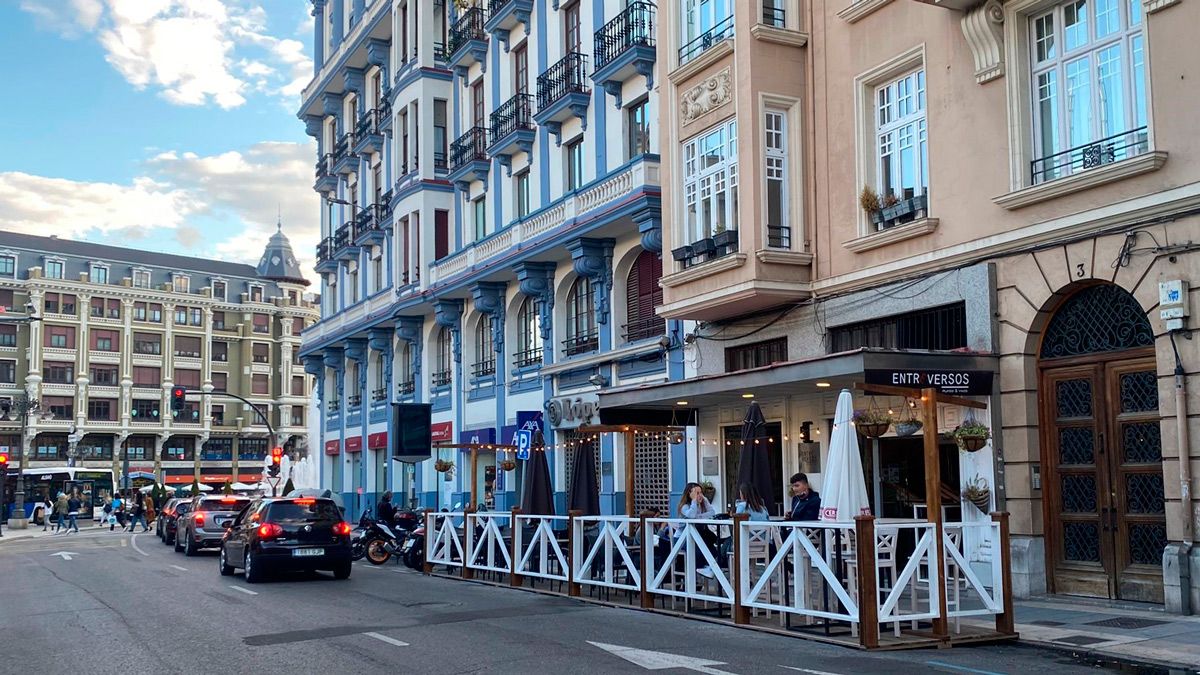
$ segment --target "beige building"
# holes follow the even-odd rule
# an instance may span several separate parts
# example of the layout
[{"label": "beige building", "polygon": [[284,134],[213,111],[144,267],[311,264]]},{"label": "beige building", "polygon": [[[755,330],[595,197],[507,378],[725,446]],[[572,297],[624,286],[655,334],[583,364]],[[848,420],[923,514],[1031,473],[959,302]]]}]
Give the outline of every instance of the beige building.
[{"label": "beige building", "polygon": [[[1179,462],[1199,427],[1200,341],[1190,339],[1188,311],[1200,271],[1200,170],[1195,161],[1200,144],[1188,112],[1196,107],[1200,49],[1190,29],[1200,22],[1200,5],[1193,0],[939,1],[676,0],[660,3],[658,21],[662,146],[664,264],[662,316],[688,321],[687,381],[605,391],[601,406],[698,407],[702,423],[689,444],[689,467],[732,501],[738,422],[751,397],[763,406],[777,452],[778,505],[791,472],[807,470],[818,488],[836,392],[857,383],[930,385],[986,403],[985,414],[943,405],[940,433],[972,419],[991,428],[991,443],[977,452],[960,452],[949,437],[942,445],[943,493],[955,497],[971,483],[989,488],[992,507],[1012,513],[1014,588],[1019,597],[1048,592],[1163,603],[1170,612],[1189,612],[1200,600],[1200,552],[1192,552],[1196,453]],[[920,434],[900,435],[899,426],[862,446],[877,516],[920,515],[925,494]],[[860,395],[856,408],[888,410],[908,422],[911,400]],[[987,515],[965,500],[953,499],[947,518],[979,522]],[[986,565],[994,554],[988,540],[966,541],[971,561]]]},{"label": "beige building", "polygon": [[[5,320],[0,323],[0,397],[9,401],[26,397],[39,400],[44,415],[31,417],[22,435],[18,421],[0,420],[0,446],[9,446],[14,469],[22,439],[27,466],[34,468],[73,466],[112,470],[119,487],[127,456],[131,477],[189,485],[194,479],[219,486],[227,479],[257,481],[271,442],[267,428],[246,405],[223,393],[238,394],[268,412],[279,443],[299,452],[307,447],[307,412],[313,384],[297,358],[301,330],[318,318],[318,308],[303,296],[306,285],[285,235],[277,231],[257,266],[135,250],[55,238],[0,232],[0,302],[5,308]],[[170,391],[176,384],[191,390],[184,411],[172,411]]]}]

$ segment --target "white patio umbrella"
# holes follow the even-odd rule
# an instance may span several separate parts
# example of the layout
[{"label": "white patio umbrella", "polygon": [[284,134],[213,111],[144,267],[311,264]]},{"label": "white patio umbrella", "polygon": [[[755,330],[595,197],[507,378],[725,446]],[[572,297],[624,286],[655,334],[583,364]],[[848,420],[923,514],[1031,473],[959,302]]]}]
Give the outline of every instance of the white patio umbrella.
[{"label": "white patio umbrella", "polygon": [[851,521],[856,515],[870,515],[868,496],[858,443],[858,435],[853,422],[854,409],[852,395],[847,389],[840,393],[837,404],[827,463],[827,469],[822,486],[820,519],[824,521]]},{"label": "white patio umbrella", "polygon": [[259,489],[259,486],[256,484],[250,484],[242,482],[236,482],[231,485],[231,488],[235,491],[254,491]]}]

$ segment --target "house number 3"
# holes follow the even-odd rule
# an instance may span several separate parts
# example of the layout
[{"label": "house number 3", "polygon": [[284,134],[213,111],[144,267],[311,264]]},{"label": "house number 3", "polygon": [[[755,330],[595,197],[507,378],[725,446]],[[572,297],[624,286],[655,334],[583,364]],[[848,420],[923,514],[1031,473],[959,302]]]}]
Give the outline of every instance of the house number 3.
[{"label": "house number 3", "polygon": [[1085,273],[1084,263],[1078,263],[1076,266],[1076,276],[1080,278],[1084,277]]}]

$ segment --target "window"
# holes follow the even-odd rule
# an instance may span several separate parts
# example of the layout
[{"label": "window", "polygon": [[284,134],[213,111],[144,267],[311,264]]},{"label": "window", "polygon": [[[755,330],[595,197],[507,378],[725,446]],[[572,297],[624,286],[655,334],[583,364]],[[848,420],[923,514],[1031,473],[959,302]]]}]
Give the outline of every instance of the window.
[{"label": "window", "polygon": [[147,303],[143,302],[135,302],[133,305],[133,320],[145,322],[147,319]]},{"label": "window", "polygon": [[114,442],[112,436],[90,435],[78,443],[81,459],[104,460],[111,460],[113,457],[113,448]]},{"label": "window", "polygon": [[446,169],[448,164],[448,149],[449,145],[447,127],[447,102],[443,99],[434,99],[434,159],[435,169]]},{"label": "window", "polygon": [[252,359],[254,363],[270,363],[270,345],[266,343],[261,343],[257,342],[252,344]]},{"label": "window", "polygon": [[965,303],[950,305],[843,326],[831,327],[829,344],[833,353],[868,347],[873,348],[902,349],[945,350],[961,349],[967,347]]},{"label": "window", "polygon": [[627,323],[625,327],[626,341],[631,342],[665,335],[666,321],[655,313],[656,307],[663,305],[662,290],[659,284],[662,274],[661,257],[650,251],[641,251],[627,277]]},{"label": "window", "polygon": [[153,323],[162,323],[163,320],[162,305],[155,303],[148,305],[149,321]]},{"label": "window", "polygon": [[679,61],[685,63],[721,41],[733,35],[734,27],[732,8],[735,0],[683,0],[683,6]]},{"label": "window", "polygon": [[75,349],[75,328],[70,326],[46,326],[44,347],[71,349]]},{"label": "window", "polygon": [[451,380],[452,346],[452,337],[450,329],[441,326],[437,336],[435,358],[435,371],[432,375],[432,383],[434,387],[448,387]]},{"label": "window", "polygon": [[219,392],[226,392],[228,389],[228,374],[223,372],[212,372],[211,375],[214,391]]},{"label": "window", "polygon": [[252,386],[251,388],[252,394],[259,395],[267,395],[270,393],[269,386],[269,377],[265,374],[254,374],[252,377]]},{"label": "window", "polygon": [[187,307],[176,307],[174,315],[174,324],[178,326],[186,326],[187,322]]},{"label": "window", "polygon": [[530,208],[530,171],[526,170],[518,174],[514,177],[515,189],[516,218],[520,219],[525,217],[529,214]]},{"label": "window", "polygon": [[[225,424],[224,413],[224,405],[218,404],[214,404],[211,408],[211,415],[212,425],[217,426],[222,426]],[[233,439],[225,439],[230,441]]]},{"label": "window", "polygon": [[292,322],[292,334],[299,337],[305,328],[305,321],[303,317],[293,317]]},{"label": "window", "polygon": [[200,423],[200,404],[197,402],[185,402],[181,410],[177,411],[172,411],[172,416],[177,422],[196,423]]},{"label": "window", "polygon": [[628,141],[628,159],[633,159],[651,151],[650,140],[650,129],[651,121],[649,115],[649,99],[644,99],[629,107],[626,112]]},{"label": "window", "polygon": [[253,315],[253,333],[268,334],[270,333],[270,319],[269,315],[257,313]]},{"label": "window", "polygon": [[567,180],[566,191],[572,191],[577,190],[582,184],[584,171],[583,148],[583,143],[581,138],[567,144],[565,148],[565,159],[567,175]]},{"label": "window", "polygon": [[201,354],[201,338],[197,336],[186,336],[178,335],[175,337],[173,351],[175,356],[182,357],[200,358]]},{"label": "window", "polygon": [[483,128],[485,125],[484,121],[485,117],[484,110],[485,105],[483,85],[483,78],[481,77],[471,85],[472,123],[472,127]]},{"label": "window", "polygon": [[567,297],[567,317],[566,338],[564,342],[564,352],[569,356],[594,351],[598,348],[598,333],[596,323],[593,285],[588,277],[578,276],[572,286]]},{"label": "window", "polygon": [[[50,434],[42,433],[37,436],[33,444],[34,450],[34,460],[58,460],[66,457],[68,443],[66,435]],[[73,399],[63,398],[66,403],[65,410],[67,418],[71,416],[71,410],[73,406]]]},{"label": "window", "polygon": [[224,311],[214,311],[212,315],[212,328],[215,330],[226,330],[225,315]]},{"label": "window", "polygon": [[223,301],[227,301],[227,285],[225,281],[219,280],[213,280],[211,288],[212,290],[212,297],[217,300]]},{"label": "window", "polygon": [[[293,376],[291,379],[291,395],[296,396],[305,396],[305,382],[303,376]],[[379,377],[383,379],[382,363],[379,372]]]},{"label": "window", "polygon": [[47,293],[44,298],[44,313],[75,316],[77,312],[77,301],[76,296],[68,294],[51,293]]},{"label": "window", "polygon": [[[875,94],[876,171],[879,195],[884,202],[908,200],[928,193],[928,167],[926,111],[925,70],[919,69],[877,88]],[[911,220],[914,213],[897,221]]]},{"label": "window", "polygon": [[60,260],[55,260],[49,259],[45,261],[44,270],[44,277],[52,279],[64,279],[64,262]]},{"label": "window", "polygon": [[188,309],[188,321],[189,325],[199,327],[203,325],[203,309],[193,307]]},{"label": "window", "polygon": [[0,324],[0,347],[17,347],[17,326],[10,324]]},{"label": "window", "polygon": [[472,375],[478,377],[490,376],[495,374],[495,354],[493,336],[493,322],[490,314],[483,314],[476,327],[475,336],[475,361]]},{"label": "window", "polygon": [[186,293],[190,292],[190,277],[186,275],[173,273],[171,276],[172,283],[174,291],[178,293]]},{"label": "window", "polygon": [[152,355],[161,355],[162,351],[162,337],[160,334],[146,333],[134,333],[133,337],[134,341],[133,350],[135,354]]},{"label": "window", "polygon": [[201,385],[201,371],[193,369],[177,369],[174,370],[174,384],[189,388],[198,389]]},{"label": "window", "polygon": [[153,458],[153,442],[152,438],[138,437],[130,437],[125,443],[124,454],[125,458],[132,460],[144,460]]},{"label": "window", "polygon": [[787,337],[783,337],[760,342],[725,348],[725,372],[730,372],[767,366],[787,360]]},{"label": "window", "polygon": [[1138,3],[1115,0],[1072,0],[1030,19],[1035,159],[1032,163],[1032,182],[1037,183],[1062,177],[1090,168],[1132,157],[1148,150],[1148,128],[1145,56],[1142,10]]},{"label": "window", "polygon": [[11,255],[0,255],[0,276],[10,277],[11,278],[15,277],[15,264],[16,258]]},{"label": "window", "polygon": [[211,360],[215,362],[228,362],[228,344],[227,342],[213,340],[210,345],[210,350]]},{"label": "window", "polygon": [[479,242],[487,236],[486,205],[486,197],[482,196],[473,201],[474,241]]},{"label": "window", "polygon": [[133,270],[133,286],[136,288],[141,288],[146,289],[151,287],[151,275],[149,270]]},{"label": "window", "polygon": [[763,0],[763,8],[762,23],[773,27],[782,28],[786,27],[786,15],[785,0]]},{"label": "window", "polygon": [[109,299],[105,301],[105,317],[112,319],[120,319],[121,315],[121,300],[117,299]]},{"label": "window", "polygon": [[105,314],[105,298],[91,298],[90,305],[89,316],[95,318],[102,318]]},{"label": "window", "polygon": [[541,301],[533,297],[526,297],[522,303],[518,313],[517,336],[517,351],[514,355],[514,365],[519,368],[541,365],[543,358],[543,345],[540,324]]},{"label": "window", "polygon": [[92,344],[91,346],[92,350],[114,352],[120,351],[120,347],[119,332],[111,330],[92,330],[91,335]]},{"label": "window", "polygon": [[89,375],[90,383],[94,385],[107,386],[116,386],[119,382],[118,367],[114,365],[92,365],[89,369]]},{"label": "window", "polygon": [[0,289],[0,307],[5,311],[12,311],[14,308],[14,292],[10,289]]},{"label": "window", "polygon": [[291,425],[294,427],[301,427],[306,426],[305,408],[302,406],[292,406],[290,414],[291,420]]},{"label": "window", "polygon": [[267,439],[263,438],[240,438],[238,445],[238,451],[239,459],[262,459],[266,457],[267,451]]},{"label": "window", "polygon": [[92,264],[89,267],[89,281],[94,284],[107,284],[109,277],[109,269],[108,265]]},{"label": "window", "polygon": [[564,8],[564,16],[563,20],[564,30],[564,47],[565,53],[581,52],[581,40],[580,3],[576,2],[568,7]]},{"label": "window", "polygon": [[[45,396],[41,400],[54,418],[61,420],[66,419],[68,420],[74,417],[74,397],[52,396]],[[39,438],[45,435],[46,434],[39,434]]]},{"label": "window", "polygon": [[170,438],[163,448],[164,459],[170,461],[194,461],[194,448],[195,438],[192,436],[176,436]]},{"label": "window", "polygon": [[263,286],[256,284],[251,284],[249,287],[251,302],[263,302],[264,292]]},{"label": "window", "polygon": [[45,362],[43,365],[43,378],[46,383],[53,384],[74,384],[74,365],[69,363]]},{"label": "window", "polygon": [[788,164],[786,118],[785,113],[778,111],[767,111],[764,118],[765,141],[765,159],[767,240],[770,247],[788,249],[791,245],[787,198]]},{"label": "window", "polygon": [[152,422],[158,421],[160,416],[160,401],[157,399],[134,399],[132,402],[131,415],[133,421]]},{"label": "window", "polygon": [[449,212],[445,210],[435,210],[434,229],[435,248],[434,253],[435,260],[441,259],[449,255]]},{"label": "window", "polygon": [[381,254],[371,258],[372,280],[372,286],[377,291],[383,289],[384,285],[383,264],[382,255]]},{"label": "window", "polygon": [[697,242],[727,230],[737,230],[738,220],[737,171],[737,121],[731,120],[710,131],[688,141],[684,145],[684,187],[686,236],[689,243]]},{"label": "window", "polygon": [[145,366],[134,366],[132,374],[134,387],[147,387],[156,388],[162,386],[161,367]]},{"label": "window", "polygon": [[88,399],[87,406],[87,415],[89,420],[94,421],[114,421],[115,401],[108,399]]}]

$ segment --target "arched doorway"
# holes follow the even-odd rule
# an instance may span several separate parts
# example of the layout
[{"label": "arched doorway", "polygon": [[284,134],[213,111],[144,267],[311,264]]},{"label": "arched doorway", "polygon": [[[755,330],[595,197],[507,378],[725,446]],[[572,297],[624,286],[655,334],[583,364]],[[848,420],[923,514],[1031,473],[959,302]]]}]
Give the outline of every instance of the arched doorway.
[{"label": "arched doorway", "polygon": [[1052,592],[1163,603],[1161,555],[1167,543],[1156,364],[1153,331],[1143,309],[1131,294],[1114,284],[1087,286],[1060,303],[1043,335],[1039,353],[1043,483],[1049,586]]}]

